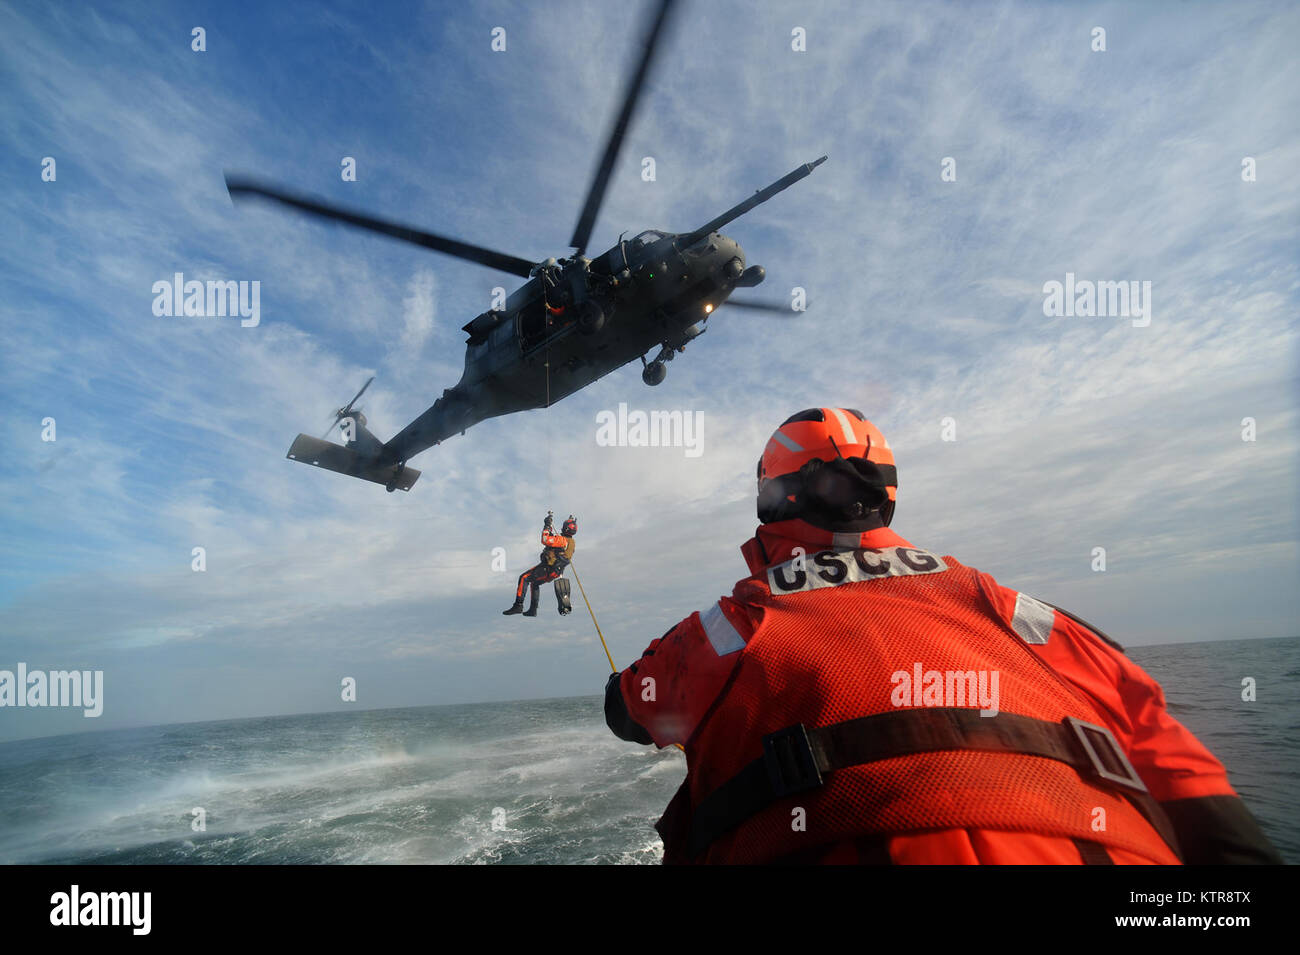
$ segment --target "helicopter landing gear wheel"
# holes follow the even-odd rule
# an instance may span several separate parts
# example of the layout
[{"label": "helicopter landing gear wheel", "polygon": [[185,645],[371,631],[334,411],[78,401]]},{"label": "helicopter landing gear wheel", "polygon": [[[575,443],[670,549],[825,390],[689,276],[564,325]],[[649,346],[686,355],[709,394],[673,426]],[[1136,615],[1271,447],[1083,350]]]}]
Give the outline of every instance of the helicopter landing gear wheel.
[{"label": "helicopter landing gear wheel", "polygon": [[598,303],[591,299],[588,299],[579,304],[577,311],[577,324],[582,332],[589,335],[596,334],[605,326],[606,318],[604,311]]},{"label": "helicopter landing gear wheel", "polygon": [[403,460],[394,467],[390,480],[385,487],[386,491],[390,493],[394,492],[397,486],[397,482],[402,475],[402,473],[405,468],[405,461]]},{"label": "helicopter landing gear wheel", "polygon": [[644,368],[642,374],[643,381],[646,385],[655,386],[661,383],[665,379],[667,371],[665,363],[660,360],[655,360],[647,364]]}]

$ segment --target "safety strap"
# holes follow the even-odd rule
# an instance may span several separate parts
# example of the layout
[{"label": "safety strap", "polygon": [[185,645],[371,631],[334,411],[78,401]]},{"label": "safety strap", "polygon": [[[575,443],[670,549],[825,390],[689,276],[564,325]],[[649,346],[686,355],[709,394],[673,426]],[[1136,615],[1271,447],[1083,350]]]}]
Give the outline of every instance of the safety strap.
[{"label": "safety strap", "polygon": [[1058,760],[1075,768],[1086,780],[1121,793],[1137,807],[1181,860],[1181,855],[1171,823],[1135,771],[1109,729],[1068,717],[1059,724],[1006,712],[983,718],[977,709],[935,707],[896,710],[812,729],[799,723],[763,737],[764,753],[703,799],[692,813],[688,852],[693,858],[726,832],[783,797],[822,786],[826,773],[891,758],[940,751],[979,751],[1015,753]]},{"label": "safety strap", "polygon": [[1084,865],[1115,865],[1114,861],[1104,846],[1089,840],[1074,838],[1073,842],[1079,852]]}]

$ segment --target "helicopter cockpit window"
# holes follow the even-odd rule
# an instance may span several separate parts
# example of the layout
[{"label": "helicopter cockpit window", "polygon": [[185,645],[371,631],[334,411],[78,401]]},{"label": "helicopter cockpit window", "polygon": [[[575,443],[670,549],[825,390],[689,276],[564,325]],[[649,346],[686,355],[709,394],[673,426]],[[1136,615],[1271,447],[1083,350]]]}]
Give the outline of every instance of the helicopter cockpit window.
[{"label": "helicopter cockpit window", "polygon": [[639,249],[652,244],[664,237],[662,233],[652,230],[647,230],[638,235],[632,240],[631,245],[633,249]]}]

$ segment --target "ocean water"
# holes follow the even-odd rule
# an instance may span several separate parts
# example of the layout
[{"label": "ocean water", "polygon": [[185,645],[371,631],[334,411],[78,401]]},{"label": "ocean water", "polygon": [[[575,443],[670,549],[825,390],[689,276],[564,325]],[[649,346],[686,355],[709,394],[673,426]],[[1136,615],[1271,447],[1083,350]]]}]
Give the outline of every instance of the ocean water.
[{"label": "ocean water", "polygon": [[[663,850],[652,827],[685,773],[682,753],[621,742],[605,729],[600,697],[560,699],[249,719],[78,734],[0,744],[0,863],[657,863]],[[1163,683],[1171,709],[1228,767],[1234,783],[1288,862],[1300,862],[1299,638],[1136,648],[1129,654]],[[1257,679],[1259,699],[1251,704],[1239,699],[1243,675]],[[195,807],[205,810],[207,831],[192,830]]]},{"label": "ocean water", "polygon": [[[1271,640],[1240,640],[1130,648],[1127,654],[1163,685],[1169,712],[1200,739],[1226,767],[1230,781],[1287,863],[1300,863],[1300,637]],[[1256,702],[1242,701],[1242,680],[1248,676],[1256,681]]]}]

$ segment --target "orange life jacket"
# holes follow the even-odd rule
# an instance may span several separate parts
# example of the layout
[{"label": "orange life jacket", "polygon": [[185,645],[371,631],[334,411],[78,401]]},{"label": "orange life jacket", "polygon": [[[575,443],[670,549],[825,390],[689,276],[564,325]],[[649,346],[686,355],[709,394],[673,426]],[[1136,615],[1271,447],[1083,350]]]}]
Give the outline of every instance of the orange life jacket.
[{"label": "orange life jacket", "polygon": [[553,566],[559,558],[567,564],[570,560],[575,550],[575,542],[574,538],[561,535],[549,534],[544,532],[542,536],[542,542],[545,548],[541,554],[540,560],[548,566]]},{"label": "orange life jacket", "polygon": [[[764,758],[764,737],[800,724],[810,729],[907,709],[957,709],[976,730],[994,733],[998,715],[974,716],[981,708],[1011,715],[1002,723],[1042,721],[1049,729],[1072,726],[1066,719],[1105,725],[1094,705],[1044,664],[996,612],[990,593],[992,579],[953,560],[909,547],[829,549],[769,568],[739,583],[728,606],[739,622],[746,613],[753,628],[730,682],[687,744],[690,773],[660,828],[665,840],[665,861],[759,863],[867,835],[950,829],[998,830],[1076,839],[1138,854],[1157,863],[1177,864],[1179,860],[1129,792],[1059,759],[1007,750],[958,749],[896,755],[828,772],[822,785],[775,800],[691,851],[685,843],[684,809],[696,824],[709,796]],[[944,721],[945,713],[901,715]],[[984,706],[995,688],[995,707]]]}]

